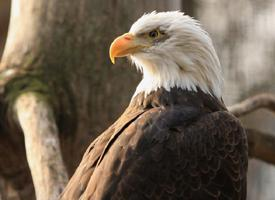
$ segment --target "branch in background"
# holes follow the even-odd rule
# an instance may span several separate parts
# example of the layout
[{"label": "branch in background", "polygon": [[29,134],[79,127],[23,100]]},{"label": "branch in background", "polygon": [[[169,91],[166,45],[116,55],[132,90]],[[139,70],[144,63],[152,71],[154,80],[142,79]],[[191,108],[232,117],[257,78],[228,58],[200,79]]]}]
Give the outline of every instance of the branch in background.
[{"label": "branch in background", "polygon": [[275,112],[275,95],[271,94],[261,94],[253,97],[251,97],[243,101],[232,106],[228,107],[228,110],[237,117],[243,116],[260,108],[265,108]]},{"label": "branch in background", "polygon": [[[249,156],[253,158],[256,158],[261,160],[275,165],[275,138],[273,135],[256,130],[247,128],[246,130],[248,139],[249,149]],[[265,108],[274,112],[275,112],[275,95],[271,94],[261,94],[253,97],[249,97],[249,98],[243,101],[232,106],[228,107],[228,110],[237,117],[241,117],[242,116],[250,113],[256,110],[261,108]]]},{"label": "branch in background", "polygon": [[63,162],[60,148],[58,132],[53,112],[50,106],[41,96],[33,92],[29,92],[20,95],[17,99],[15,105],[15,112],[24,134],[26,151],[28,163],[30,168],[35,188],[36,199],[40,200],[57,199],[65,186],[68,180],[66,169]]},{"label": "branch in background", "polygon": [[249,152],[249,156],[252,158],[256,158],[269,163],[275,165],[275,137],[269,134],[265,133],[264,132],[252,129],[246,129],[246,131],[248,138]]}]

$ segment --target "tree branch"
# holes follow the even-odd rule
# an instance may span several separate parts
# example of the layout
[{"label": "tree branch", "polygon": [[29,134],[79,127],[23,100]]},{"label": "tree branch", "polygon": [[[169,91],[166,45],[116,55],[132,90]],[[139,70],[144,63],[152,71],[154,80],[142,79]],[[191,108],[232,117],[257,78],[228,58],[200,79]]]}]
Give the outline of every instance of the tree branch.
[{"label": "tree branch", "polygon": [[40,200],[57,199],[59,194],[61,193],[68,180],[66,169],[63,162],[60,148],[58,130],[54,118],[53,112],[50,106],[43,98],[43,96],[33,92],[28,92],[20,95],[15,102],[15,112],[24,134],[26,151],[28,163],[30,168],[35,188],[36,198]]},{"label": "tree branch", "polygon": [[[275,165],[275,137],[272,135],[258,130],[247,128],[246,127],[247,138],[248,136],[249,152],[249,156],[253,158],[256,158],[261,160]],[[228,107],[228,110],[237,117],[241,117],[242,116],[250,113],[260,108],[265,108],[271,111],[275,112],[275,95],[265,93],[267,94],[260,94],[249,98],[243,101],[232,106]]]},{"label": "tree branch", "polygon": [[228,107],[228,110],[237,117],[243,116],[260,108],[265,108],[275,112],[275,95],[265,93],[267,94],[260,94],[249,98],[243,101],[232,106]]},{"label": "tree branch", "polygon": [[275,137],[269,134],[253,129],[249,129],[249,127],[246,131],[248,138],[249,152],[249,156],[252,158],[256,158],[269,163],[275,165]]}]

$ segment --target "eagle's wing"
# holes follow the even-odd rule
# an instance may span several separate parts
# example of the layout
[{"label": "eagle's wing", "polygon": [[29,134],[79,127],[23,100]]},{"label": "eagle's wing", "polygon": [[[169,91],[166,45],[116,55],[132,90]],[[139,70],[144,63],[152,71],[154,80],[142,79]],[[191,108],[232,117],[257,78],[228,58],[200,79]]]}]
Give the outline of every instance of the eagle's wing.
[{"label": "eagle's wing", "polygon": [[203,114],[192,108],[171,107],[167,109],[158,108],[145,112],[122,131],[103,154],[88,182],[87,187],[79,199],[93,199],[98,200],[102,199],[106,200],[113,199],[136,199],[140,200],[145,199],[192,199],[196,200],[221,199],[244,200],[246,196],[247,143],[245,133],[238,120],[227,112],[223,111],[211,113]]},{"label": "eagle's wing", "polygon": [[71,178],[69,182],[63,192],[58,199],[63,200],[76,200],[80,198],[84,192],[93,173],[97,163],[105,149],[108,143],[113,140],[112,136],[113,137],[122,132],[129,124],[143,113],[146,111],[142,109],[126,109],[122,116],[111,126],[94,140],[87,149],[83,157],[81,162]]}]

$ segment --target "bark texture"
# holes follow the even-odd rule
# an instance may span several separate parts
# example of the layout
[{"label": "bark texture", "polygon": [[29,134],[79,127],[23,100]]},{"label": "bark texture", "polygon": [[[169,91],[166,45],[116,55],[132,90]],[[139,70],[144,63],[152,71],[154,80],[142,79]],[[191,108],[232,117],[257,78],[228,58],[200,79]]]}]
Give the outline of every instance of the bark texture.
[{"label": "bark texture", "polygon": [[62,160],[59,139],[59,135],[54,117],[53,111],[50,106],[45,100],[35,93],[30,92],[20,95],[17,99],[15,105],[15,110],[20,125],[24,134],[27,159],[30,168],[35,190],[37,200],[57,199],[68,181],[67,171]]}]

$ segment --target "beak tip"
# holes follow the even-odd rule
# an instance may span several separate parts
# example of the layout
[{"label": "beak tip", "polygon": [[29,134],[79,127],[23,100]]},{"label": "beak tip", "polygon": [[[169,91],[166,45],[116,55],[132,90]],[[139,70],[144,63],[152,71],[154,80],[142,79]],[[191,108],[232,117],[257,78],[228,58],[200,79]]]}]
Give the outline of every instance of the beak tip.
[{"label": "beak tip", "polygon": [[115,56],[112,55],[114,54],[110,53],[110,59],[113,65],[114,63],[115,65]]},{"label": "beak tip", "polygon": [[115,54],[113,46],[115,46],[113,44],[115,43],[113,42],[110,47],[109,52],[109,57],[113,65],[114,63],[115,65],[115,56],[116,58]]},{"label": "beak tip", "polygon": [[115,64],[115,58],[113,57],[109,58],[111,59],[112,64]]}]

